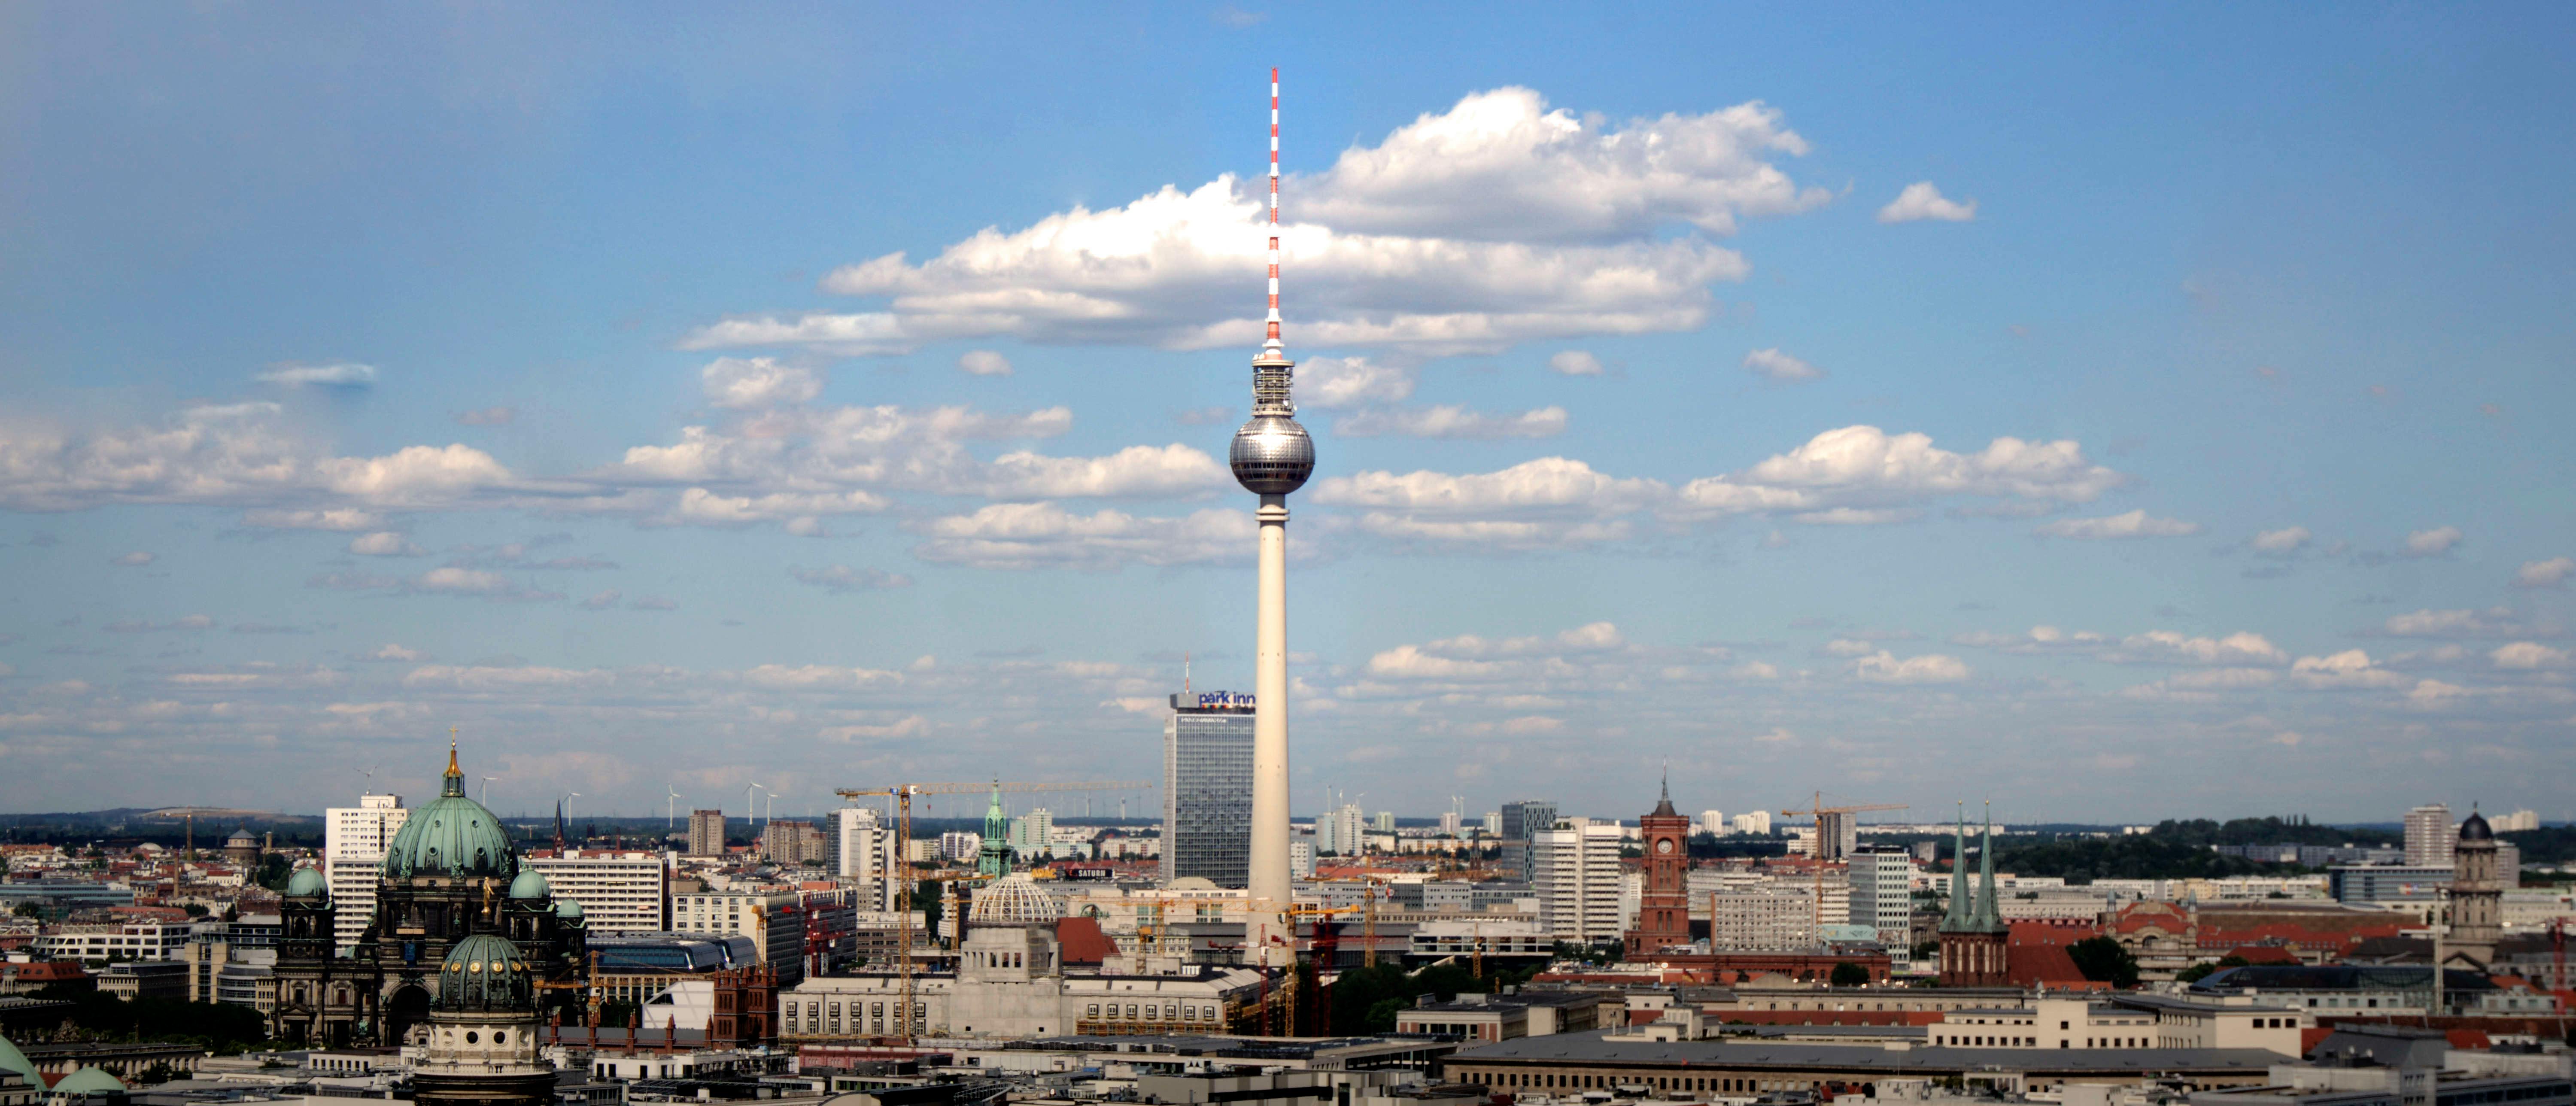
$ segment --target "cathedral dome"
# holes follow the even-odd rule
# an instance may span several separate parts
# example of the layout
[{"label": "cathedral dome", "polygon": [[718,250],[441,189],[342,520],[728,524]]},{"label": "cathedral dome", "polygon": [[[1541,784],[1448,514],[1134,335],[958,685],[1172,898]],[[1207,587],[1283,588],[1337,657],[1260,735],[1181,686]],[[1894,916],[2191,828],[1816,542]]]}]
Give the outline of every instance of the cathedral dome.
[{"label": "cathedral dome", "polygon": [[45,1085],[39,1070],[18,1048],[4,1038],[0,1038],[0,1072],[14,1072],[24,1077],[31,1088],[42,1089]]},{"label": "cathedral dome", "polygon": [[509,940],[490,934],[475,934],[464,939],[449,951],[440,969],[435,1008],[454,1011],[532,1010],[534,973],[520,949]]},{"label": "cathedral dome", "polygon": [[510,885],[508,893],[512,900],[532,900],[546,898],[550,893],[550,884],[542,874],[532,869],[520,871]]},{"label": "cathedral dome", "polygon": [[287,882],[284,894],[288,898],[327,897],[328,891],[327,882],[319,868],[307,866],[296,869]]},{"label": "cathedral dome", "polygon": [[1060,918],[1060,912],[1053,898],[1024,875],[1012,875],[997,881],[974,896],[969,916],[970,924],[981,926],[1052,924]]},{"label": "cathedral dome", "polygon": [[451,761],[444,778],[441,796],[413,813],[395,835],[380,865],[383,876],[398,878],[416,875],[463,876],[510,876],[517,870],[515,853],[496,816],[464,794],[463,776],[451,749]]},{"label": "cathedral dome", "polygon": [[129,1089],[113,1075],[96,1066],[86,1066],[67,1075],[51,1089],[54,1096],[68,1096],[98,1094],[121,1094]]},{"label": "cathedral dome", "polygon": [[2474,811],[2461,823],[2458,833],[2458,841],[2484,841],[2493,839],[2493,833],[2489,823],[2478,813]]},{"label": "cathedral dome", "polygon": [[580,921],[584,916],[584,909],[578,901],[568,898],[558,900],[556,907],[556,913],[559,918],[566,921]]}]

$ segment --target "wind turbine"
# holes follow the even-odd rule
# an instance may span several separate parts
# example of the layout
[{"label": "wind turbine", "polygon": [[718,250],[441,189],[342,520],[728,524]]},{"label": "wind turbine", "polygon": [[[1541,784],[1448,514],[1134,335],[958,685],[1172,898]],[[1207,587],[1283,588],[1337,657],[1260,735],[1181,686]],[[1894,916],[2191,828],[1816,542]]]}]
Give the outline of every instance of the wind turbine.
[{"label": "wind turbine", "polygon": [[753,790],[767,790],[763,786],[753,782],[748,782],[746,786],[746,821],[748,825],[755,820],[758,809],[752,795]]},{"label": "wind turbine", "polygon": [[568,825],[570,821],[570,799],[580,797],[581,793],[575,792],[567,792],[561,801],[561,805],[564,812],[564,821]]},{"label": "wind turbine", "polygon": [[675,828],[676,800],[681,796],[676,792],[674,783],[666,782],[666,834]]},{"label": "wind turbine", "polygon": [[482,794],[482,804],[488,809],[488,784],[499,777],[483,776],[481,778],[483,785],[481,790]]}]

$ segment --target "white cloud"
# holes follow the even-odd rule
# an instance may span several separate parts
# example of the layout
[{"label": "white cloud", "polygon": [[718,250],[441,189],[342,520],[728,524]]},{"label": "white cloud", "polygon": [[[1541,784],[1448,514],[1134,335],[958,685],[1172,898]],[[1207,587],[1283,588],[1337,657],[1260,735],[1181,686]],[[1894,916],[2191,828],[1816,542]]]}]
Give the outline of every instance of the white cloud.
[{"label": "white cloud", "polygon": [[2089,631],[2067,631],[2052,625],[2039,625],[2022,634],[1998,633],[1980,631],[1957,634],[1949,639],[1955,644],[2019,654],[2040,654],[2093,651],[2108,646],[2112,639],[2102,634]]},{"label": "white cloud", "polygon": [[2383,624],[2383,632],[2392,636],[2446,638],[2489,638],[2525,636],[2532,632],[2507,607],[2494,607],[2482,610],[2464,609],[2436,610],[2429,608],[2390,617]]},{"label": "white cloud", "polygon": [[256,379],[262,382],[292,387],[309,386],[344,388],[360,388],[372,385],[378,376],[377,369],[371,365],[345,362],[317,365],[282,364],[257,374]]},{"label": "white cloud", "polygon": [[813,569],[791,566],[787,573],[798,582],[836,593],[909,587],[913,581],[909,576],[890,573],[874,568],[855,568],[837,564]]},{"label": "white cloud", "polygon": [[1931,181],[1921,181],[1906,186],[1895,199],[1879,210],[1876,217],[1881,224],[1892,224],[1926,220],[1963,222],[1973,220],[1977,209],[1977,201],[1971,198],[1963,203],[1946,199]]},{"label": "white cloud", "polygon": [[1011,363],[1001,354],[994,350],[970,350],[961,356],[956,363],[959,370],[971,375],[1007,377],[1013,375],[1014,369]]},{"label": "white cloud", "polygon": [[1819,651],[1828,656],[1843,657],[1854,657],[1865,656],[1879,651],[1877,646],[1870,642],[1845,638],[1836,638],[1828,641],[1819,647]]},{"label": "white cloud", "polygon": [[1965,680],[1972,674],[1970,668],[1957,658],[1940,654],[1927,654],[1901,659],[1882,649],[1873,655],[1862,657],[1853,662],[1850,672],[1855,678],[1871,682],[1903,684],[1947,683]]},{"label": "white cloud", "polygon": [[2366,689],[2404,686],[2409,680],[2399,674],[2377,666],[2364,650],[2352,649],[2326,656],[2301,657],[2292,664],[2291,677],[2303,686],[2316,689]]},{"label": "white cloud", "polygon": [[2313,535],[2307,527],[2294,525],[2288,528],[2259,532],[2247,544],[2257,552],[2274,555],[2289,555],[2308,545]]},{"label": "white cloud", "polygon": [[1550,437],[1564,432],[1568,414],[1563,407],[1552,406],[1511,414],[1492,414],[1450,405],[1423,407],[1390,407],[1365,409],[1335,420],[1332,431],[1339,437],[1393,436],[1450,439],[1489,439]]},{"label": "white cloud", "polygon": [[426,551],[400,533],[391,531],[379,531],[360,535],[349,543],[348,552],[358,555],[371,556],[404,557],[423,555]]},{"label": "white cloud", "polygon": [[1827,375],[1825,371],[1801,359],[1783,352],[1777,347],[1748,351],[1742,363],[1743,367],[1754,374],[1775,382],[1796,382],[1820,379]]},{"label": "white cloud", "polygon": [[1415,388],[1414,370],[1380,363],[1365,357],[1314,357],[1295,371],[1295,394],[1304,404],[1327,410],[1345,410],[1376,404],[1398,403],[1410,398]]},{"label": "white cloud", "polygon": [[112,558],[111,563],[121,566],[130,567],[137,567],[149,565],[156,560],[155,554],[145,551],[138,550]]},{"label": "white cloud", "polygon": [[1241,560],[1254,550],[1255,526],[1249,513],[1233,510],[1202,510],[1183,517],[1136,516],[1108,509],[1088,516],[1072,513],[1051,502],[994,504],[968,514],[927,519],[908,526],[926,539],[913,548],[914,555],[925,561],[999,569],[1062,567],[1106,570],[1131,564],[1161,566]]},{"label": "white cloud", "polygon": [[1547,362],[1549,369],[1557,374],[1569,376],[1604,376],[1605,368],[1596,356],[1586,351],[1576,350],[1565,350],[1552,355]]},{"label": "white cloud", "polygon": [[[1524,340],[1695,329],[1709,316],[1711,281],[1741,279],[1747,264],[1707,236],[1732,234],[1741,218],[1795,213],[1829,201],[1823,189],[1799,189],[1772,162],[1806,148],[1763,104],[1612,125],[1556,109],[1525,88],[1471,94],[1446,113],[1422,116],[1373,147],[1352,147],[1324,174],[1289,178],[1282,241],[1291,341],[1327,347],[1404,346],[1426,353],[1499,350]],[[917,264],[899,252],[836,270],[822,281],[825,292],[887,299],[883,309],[732,319],[698,329],[683,342],[691,348],[804,345],[844,354],[903,353],[935,340],[1007,335],[1033,341],[1132,343],[1187,349],[1256,343],[1265,233],[1258,181],[1227,176],[1191,190],[1169,186],[1119,207],[1062,211],[1014,232],[991,227]],[[1697,232],[1665,234],[1678,223]]]},{"label": "white cloud", "polygon": [[746,358],[721,357],[701,369],[702,388],[709,403],[722,409],[753,410],[802,404],[819,396],[825,384],[819,372],[807,368],[783,365],[770,357]]},{"label": "white cloud", "polygon": [[2406,543],[2406,555],[2413,557],[2436,556],[2447,552],[2463,538],[2462,532],[2456,527],[2445,526],[2437,528],[2411,532]]},{"label": "white cloud", "polygon": [[622,598],[622,592],[616,589],[605,589],[581,601],[578,605],[581,609],[596,611],[614,608]]},{"label": "white cloud", "polygon": [[380,512],[351,508],[300,510],[255,510],[244,513],[245,525],[272,528],[351,532],[379,529],[386,523]]},{"label": "white cloud", "polygon": [[425,659],[426,653],[406,647],[396,643],[388,643],[368,655],[368,659],[383,661],[413,662]]},{"label": "white cloud", "polygon": [[2158,630],[2130,636],[2122,640],[2119,649],[2105,658],[2124,663],[2218,665],[2278,665],[2290,662],[2288,654],[2259,634],[2241,631],[2219,638],[2189,636],[2173,631]]},{"label": "white cloud", "polygon": [[2496,668],[2531,670],[2563,667],[2569,662],[2569,653],[2565,650],[2545,646],[2535,642],[2524,641],[2509,643],[2492,650],[2488,656]]},{"label": "white cloud", "polygon": [[2517,569],[2513,580],[2514,586],[2522,588],[2547,588],[2558,587],[2571,576],[2576,576],[2576,558],[2562,557],[2526,562]]},{"label": "white cloud", "polygon": [[2103,517],[2062,519],[2039,526],[2033,533],[2040,535],[2080,540],[2099,540],[2181,536],[2197,533],[2201,528],[2198,524],[2176,519],[2151,517],[2142,508],[2117,515]]},{"label": "white cloud", "polygon": [[483,598],[498,602],[551,602],[563,600],[563,594],[515,583],[502,573],[448,564],[411,577],[378,576],[359,573],[326,573],[307,580],[308,587],[352,591],[378,591],[411,595],[443,595]]},{"label": "white cloud", "polygon": [[1998,437],[1978,453],[1962,454],[1936,448],[1927,434],[1890,434],[1874,426],[1860,425],[1823,432],[1795,450],[1774,456],[1737,474],[1697,479],[1679,490],[1681,510],[1708,514],[1819,510],[1834,506],[1884,506],[1955,494],[2055,503],[2087,503],[2126,480],[2120,473],[2091,463],[2072,439],[2045,443]]}]

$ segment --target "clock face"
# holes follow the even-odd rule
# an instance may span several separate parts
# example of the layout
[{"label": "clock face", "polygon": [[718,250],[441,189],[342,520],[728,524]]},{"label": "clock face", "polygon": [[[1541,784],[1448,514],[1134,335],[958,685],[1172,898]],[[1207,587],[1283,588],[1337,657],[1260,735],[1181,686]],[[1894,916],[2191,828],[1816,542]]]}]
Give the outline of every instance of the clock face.
[{"label": "clock face", "polygon": [[1658,841],[1656,848],[1658,853],[1668,854],[1673,851],[1673,842],[1667,838]]}]

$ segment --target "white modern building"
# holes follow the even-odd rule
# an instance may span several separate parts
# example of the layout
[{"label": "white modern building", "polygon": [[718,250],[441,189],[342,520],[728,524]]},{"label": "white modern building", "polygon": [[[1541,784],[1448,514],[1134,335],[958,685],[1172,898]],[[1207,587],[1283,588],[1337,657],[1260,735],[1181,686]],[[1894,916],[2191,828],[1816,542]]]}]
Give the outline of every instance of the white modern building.
[{"label": "white modern building", "polygon": [[1557,940],[1578,943],[1618,940],[1621,934],[1621,895],[1624,883],[1621,856],[1622,833],[1617,824],[1572,826],[1537,831],[1531,839],[1532,885],[1541,901],[1541,922]]},{"label": "white modern building", "polygon": [[1771,819],[1768,811],[1758,810],[1734,816],[1731,822],[1735,833],[1757,835],[1768,835],[1771,831]]},{"label": "white modern building", "polygon": [[567,849],[559,856],[533,852],[521,858],[522,867],[545,876],[556,902],[568,899],[580,904],[588,931],[599,934],[668,932],[669,928],[668,858],[656,852]]},{"label": "white modern building", "polygon": [[1713,836],[1726,836],[1732,828],[1721,810],[1711,809],[1701,812],[1695,827],[1696,832],[1703,833]]},{"label": "white modern building", "polygon": [[2428,804],[2411,809],[2404,818],[2405,864],[2411,867],[2450,867],[2453,862],[2453,849],[2456,839],[2456,826],[2445,804]]},{"label": "white modern building", "polygon": [[379,866],[393,836],[406,822],[410,813],[396,794],[363,794],[357,807],[327,809],[323,871],[335,910],[334,928],[337,947],[344,952],[353,949],[374,914]]},{"label": "white modern building", "polygon": [[[861,881],[860,909],[876,911],[893,910],[898,881],[888,877],[902,868],[896,857],[896,834],[893,827],[884,825],[878,811],[861,807],[845,807],[829,812],[824,821],[827,869],[838,879]],[[974,845],[980,847],[980,836],[968,834],[976,839]],[[942,845],[947,838],[961,835],[943,834]],[[965,855],[974,855],[971,846]]]},{"label": "white modern building", "polygon": [[1901,970],[1911,966],[1911,945],[1914,869],[1911,855],[1904,849],[1892,846],[1873,846],[1855,850],[1848,859],[1848,924],[1872,927],[1889,953],[1893,967]]}]

